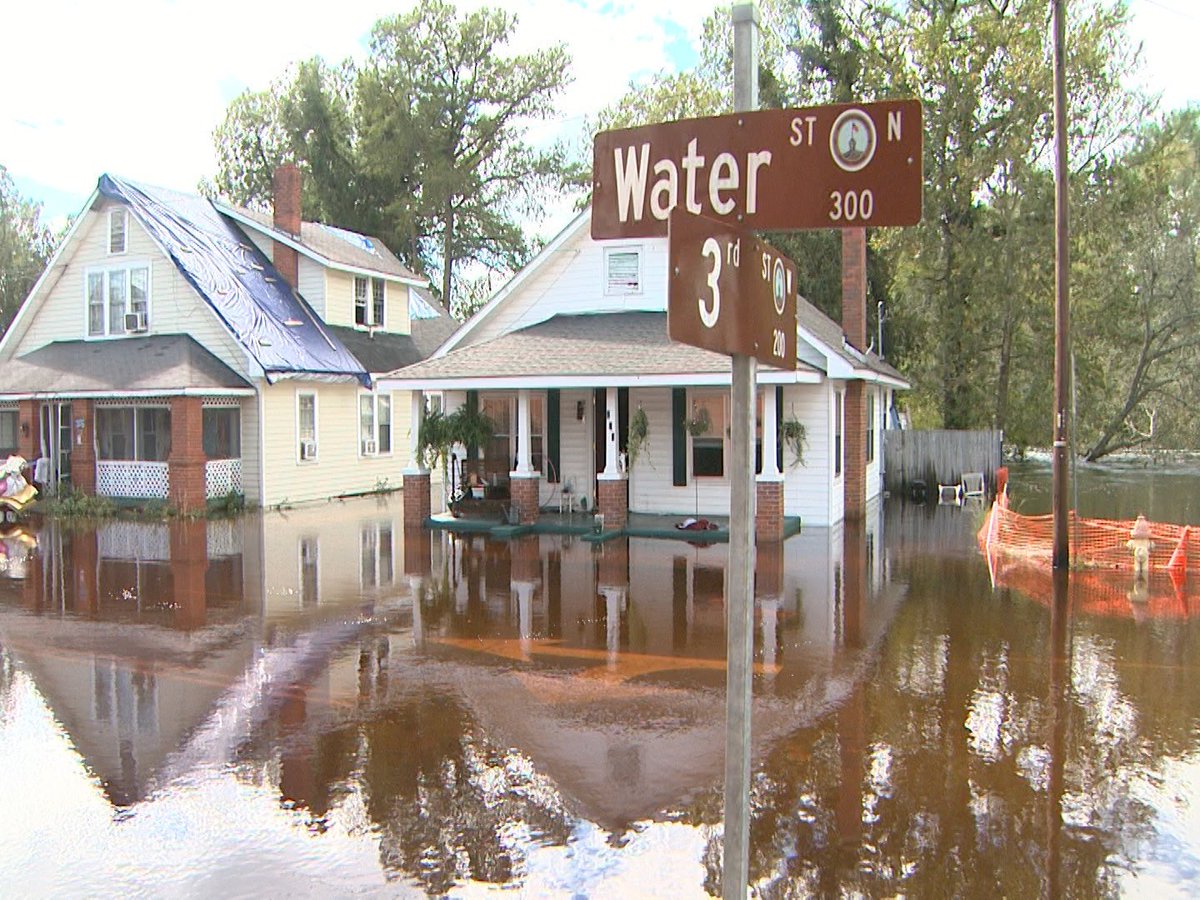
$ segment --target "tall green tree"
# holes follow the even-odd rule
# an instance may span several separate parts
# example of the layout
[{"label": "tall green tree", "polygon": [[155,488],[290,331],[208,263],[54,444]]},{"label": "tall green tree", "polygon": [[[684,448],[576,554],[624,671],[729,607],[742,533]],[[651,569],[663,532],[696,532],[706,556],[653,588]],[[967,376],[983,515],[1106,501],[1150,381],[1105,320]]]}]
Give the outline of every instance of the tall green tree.
[{"label": "tall green tree", "polygon": [[6,167],[0,164],[0,335],[7,331],[21,305],[42,273],[54,249],[57,238],[41,220],[41,205],[21,196]]},{"label": "tall green tree", "polygon": [[219,164],[213,187],[241,204],[263,205],[269,201],[271,170],[282,161],[297,161],[306,172],[305,213],[337,225],[379,235],[416,271],[439,276],[442,301],[450,307],[459,270],[507,272],[525,263],[531,248],[522,226],[562,184],[565,162],[560,148],[537,149],[524,139],[528,123],[552,115],[554,102],[569,81],[569,58],[561,45],[523,54],[507,51],[517,23],[514,15],[488,8],[461,14],[447,0],[433,0],[408,13],[381,20],[372,31],[368,56],[360,66],[348,61],[334,67],[317,58],[300,64],[264,92],[244,94],[235,100],[214,135]]}]

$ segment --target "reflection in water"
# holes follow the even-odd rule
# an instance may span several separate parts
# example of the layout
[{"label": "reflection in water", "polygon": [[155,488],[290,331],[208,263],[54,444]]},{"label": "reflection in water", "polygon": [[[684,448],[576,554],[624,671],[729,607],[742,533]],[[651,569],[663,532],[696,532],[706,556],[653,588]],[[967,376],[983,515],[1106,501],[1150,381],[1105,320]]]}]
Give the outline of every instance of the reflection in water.
[{"label": "reflection in water", "polygon": [[[630,539],[599,544],[534,535],[511,541],[404,531],[398,504],[368,500],[228,522],[115,523],[92,530],[43,527],[19,577],[0,578],[0,774],[6,797],[53,794],[36,834],[78,837],[76,857],[42,865],[26,836],[0,831],[0,878],[21,873],[42,891],[107,892],[123,884],[179,889],[271,887],[446,894],[472,885],[514,885],[533,895],[631,895],[668,884],[682,896],[719,892],[724,710],[724,546]],[[1197,887],[1198,845],[1169,779],[1197,767],[1196,627],[1188,617],[1101,615],[1069,591],[1064,602],[1011,586],[992,589],[987,564],[974,553],[972,508],[897,505],[863,523],[759,548],[756,579],[751,874],[756,894],[1070,895],[1115,892],[1132,884]],[[178,848],[167,877],[161,873],[163,840]]]}]

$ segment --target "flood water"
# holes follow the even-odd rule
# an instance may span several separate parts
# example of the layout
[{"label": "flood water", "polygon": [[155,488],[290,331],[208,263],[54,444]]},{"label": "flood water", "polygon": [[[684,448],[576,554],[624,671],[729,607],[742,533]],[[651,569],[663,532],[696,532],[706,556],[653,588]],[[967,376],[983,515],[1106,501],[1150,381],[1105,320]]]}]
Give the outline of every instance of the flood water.
[{"label": "flood water", "polygon": [[[597,544],[545,535],[509,541],[402,530],[402,497],[344,502],[223,522],[109,523],[93,529],[52,525],[7,534],[0,565],[0,886],[17,895],[383,896],[698,897],[720,893],[723,758],[725,545],[628,538]],[[1119,579],[1096,604],[1083,583],[1056,605],[1050,576],[994,586],[974,543],[980,508],[889,503],[853,527],[806,530],[758,558],[756,586],[751,873],[755,896],[1197,896],[1200,885],[1200,589],[1154,578],[1152,592],[1174,591],[1168,603],[1130,602]],[[1013,496],[1046,494],[1049,473],[1033,464],[1013,472]]]}]

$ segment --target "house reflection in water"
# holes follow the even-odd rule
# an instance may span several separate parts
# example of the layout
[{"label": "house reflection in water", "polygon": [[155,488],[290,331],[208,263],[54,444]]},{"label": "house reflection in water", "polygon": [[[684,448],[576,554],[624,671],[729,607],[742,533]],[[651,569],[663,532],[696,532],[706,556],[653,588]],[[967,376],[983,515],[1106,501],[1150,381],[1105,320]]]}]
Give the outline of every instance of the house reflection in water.
[{"label": "house reflection in water", "polygon": [[[0,639],[29,675],[115,807],[133,805],[200,772],[227,771],[272,791],[300,825],[317,832],[364,816],[379,839],[381,865],[440,893],[464,876],[499,884],[513,879],[522,850],[505,836],[520,822],[535,843],[566,844],[581,818],[619,835],[640,820],[663,815],[720,817],[710,802],[686,812],[721,783],[724,751],[724,545],[622,538],[595,545],[568,537],[534,535],[511,541],[424,531],[404,533],[399,503],[370,499],[223,522],[113,523],[91,531],[46,527],[22,585],[19,605],[0,593]],[[755,745],[760,759],[776,740],[852,699],[901,596],[886,583],[878,514],[862,526],[813,531],[760,549],[756,585]]]}]

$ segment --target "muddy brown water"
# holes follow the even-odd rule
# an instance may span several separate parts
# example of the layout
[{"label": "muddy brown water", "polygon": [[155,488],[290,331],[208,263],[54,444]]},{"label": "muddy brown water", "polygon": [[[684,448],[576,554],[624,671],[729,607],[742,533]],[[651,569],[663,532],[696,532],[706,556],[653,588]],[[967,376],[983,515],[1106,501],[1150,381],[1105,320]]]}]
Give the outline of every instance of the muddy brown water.
[{"label": "muddy brown water", "polygon": [[[476,896],[496,890],[534,897],[700,897],[720,892],[724,694],[724,546],[628,538],[597,545],[553,535],[506,541],[402,531],[402,498],[354,501],[225,521],[62,528],[49,523],[4,536],[0,595],[0,884],[22,895]],[[859,525],[805,531],[759,556],[756,585],[751,872],[755,896],[1184,896],[1200,894],[1200,581],[1152,580],[1150,600],[1129,600],[1129,585],[1077,586],[1056,606],[1051,580],[994,585],[974,542],[979,508],[887,502]],[[1092,514],[1121,514],[1153,499],[1134,473],[1119,471],[1095,490],[1116,498]],[[1200,479],[1184,470],[1158,482],[1156,494],[1189,516]],[[1013,491],[1032,506],[1048,492],[1048,470],[1035,463],[1013,468]]]}]

